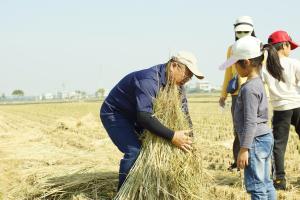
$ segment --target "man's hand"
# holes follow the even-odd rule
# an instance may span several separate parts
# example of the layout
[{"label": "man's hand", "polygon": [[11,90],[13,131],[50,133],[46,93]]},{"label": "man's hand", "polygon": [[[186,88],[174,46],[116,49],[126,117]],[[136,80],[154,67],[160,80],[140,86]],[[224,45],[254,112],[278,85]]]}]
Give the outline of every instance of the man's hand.
[{"label": "man's hand", "polygon": [[224,108],[225,106],[225,102],[226,98],[224,97],[220,97],[219,101],[219,105]]},{"label": "man's hand", "polygon": [[192,150],[192,145],[191,147],[192,142],[191,137],[188,136],[191,131],[192,130],[183,130],[181,131],[175,131],[174,135],[172,139],[172,143],[179,148],[186,152],[190,152],[188,151]]},{"label": "man's hand", "polygon": [[244,169],[247,165],[248,167],[248,162],[249,156],[248,151],[249,149],[241,147],[238,155],[237,162],[237,167],[241,169]]}]

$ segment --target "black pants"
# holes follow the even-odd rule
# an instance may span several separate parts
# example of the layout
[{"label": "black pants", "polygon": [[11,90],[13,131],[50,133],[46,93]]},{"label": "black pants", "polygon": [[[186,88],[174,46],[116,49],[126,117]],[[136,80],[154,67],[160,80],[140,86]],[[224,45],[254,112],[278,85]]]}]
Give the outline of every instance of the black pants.
[{"label": "black pants", "polygon": [[[234,129],[234,135],[233,148],[233,152],[234,162],[237,163],[237,159],[240,147],[240,144],[239,139],[236,132],[235,127]],[[233,120],[234,116],[235,105],[237,97],[236,95],[232,95],[232,101],[231,110],[232,118]]]},{"label": "black pants", "polygon": [[296,131],[300,138],[300,108],[296,108],[294,109],[282,111],[274,111],[273,114],[272,127],[273,125],[274,142],[273,155],[274,157],[273,174],[275,174],[276,178],[285,178],[285,172],[284,161],[285,153],[289,135],[290,125],[290,124],[294,125]]}]

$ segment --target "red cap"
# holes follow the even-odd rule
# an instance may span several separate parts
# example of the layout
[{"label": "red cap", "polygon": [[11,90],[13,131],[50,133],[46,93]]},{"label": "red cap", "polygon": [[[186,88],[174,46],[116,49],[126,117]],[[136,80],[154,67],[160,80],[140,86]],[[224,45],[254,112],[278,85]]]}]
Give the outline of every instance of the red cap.
[{"label": "red cap", "polygon": [[299,45],[297,43],[293,42],[291,38],[288,34],[287,32],[283,31],[276,31],[274,32],[270,35],[268,39],[268,43],[273,44],[279,43],[282,42],[289,42],[291,46],[291,48],[292,50],[298,47]]}]

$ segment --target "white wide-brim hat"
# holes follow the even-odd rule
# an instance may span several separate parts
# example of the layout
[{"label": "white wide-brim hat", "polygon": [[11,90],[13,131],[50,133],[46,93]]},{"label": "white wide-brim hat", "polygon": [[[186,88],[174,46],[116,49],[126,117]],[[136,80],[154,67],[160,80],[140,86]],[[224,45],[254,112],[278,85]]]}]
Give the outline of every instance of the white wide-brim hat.
[{"label": "white wide-brim hat", "polygon": [[258,57],[262,55],[263,54],[262,49],[263,45],[261,41],[257,38],[252,36],[246,36],[238,40],[233,44],[232,49],[232,53],[230,57],[221,65],[219,67],[220,70],[224,70],[229,67],[236,63],[237,61],[242,60],[250,59]]}]

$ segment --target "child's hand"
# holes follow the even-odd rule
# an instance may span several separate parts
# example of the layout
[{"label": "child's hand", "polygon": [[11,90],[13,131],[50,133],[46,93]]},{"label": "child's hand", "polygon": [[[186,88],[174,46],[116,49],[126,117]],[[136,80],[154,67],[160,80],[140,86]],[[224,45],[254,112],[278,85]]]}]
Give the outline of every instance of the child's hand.
[{"label": "child's hand", "polygon": [[249,157],[248,153],[248,149],[246,148],[241,147],[238,155],[237,162],[237,167],[241,169],[244,169],[247,165],[248,167],[248,161]]},{"label": "child's hand", "polygon": [[220,97],[219,101],[219,105],[224,108],[225,106],[225,102],[226,98],[224,97]]}]

